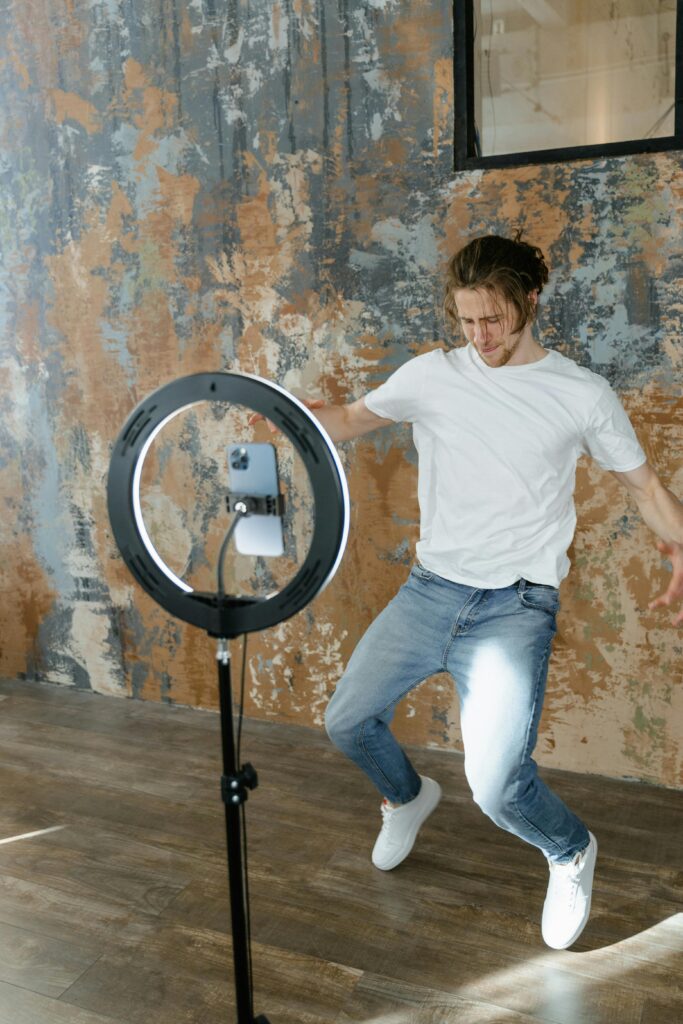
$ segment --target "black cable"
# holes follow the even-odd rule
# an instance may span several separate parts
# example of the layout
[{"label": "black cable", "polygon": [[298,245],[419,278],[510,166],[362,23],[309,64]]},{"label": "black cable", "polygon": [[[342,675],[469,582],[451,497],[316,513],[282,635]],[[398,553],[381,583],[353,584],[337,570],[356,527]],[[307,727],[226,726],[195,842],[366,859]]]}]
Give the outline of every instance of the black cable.
[{"label": "black cable", "polygon": [[240,752],[242,744],[242,718],[244,714],[245,706],[245,677],[247,673],[247,636],[246,632],[242,640],[242,677],[240,681],[240,713],[238,717],[238,765],[240,762]]},{"label": "black cable", "polygon": [[246,508],[243,510],[239,508],[236,510],[234,518],[224,538],[218,555],[217,574],[217,595],[219,599],[223,598],[225,595],[223,575],[223,564],[227,547],[234,533],[239,520],[246,514]]},{"label": "black cable", "polygon": [[241,804],[242,818],[243,853],[244,875],[244,885],[246,912],[247,945],[248,957],[248,965],[250,988],[250,1007],[253,1018],[254,992],[251,931],[248,871],[246,808],[245,803]]},{"label": "black cable", "polygon": [[[244,883],[246,914],[247,942],[249,967],[251,1011],[253,1017],[253,976],[250,907],[248,872],[246,808],[246,801],[241,805],[242,815],[243,856],[244,872]],[[237,748],[237,761],[239,766],[240,760],[242,726],[244,705],[247,651],[247,633],[243,637],[243,642],[238,723]]]}]

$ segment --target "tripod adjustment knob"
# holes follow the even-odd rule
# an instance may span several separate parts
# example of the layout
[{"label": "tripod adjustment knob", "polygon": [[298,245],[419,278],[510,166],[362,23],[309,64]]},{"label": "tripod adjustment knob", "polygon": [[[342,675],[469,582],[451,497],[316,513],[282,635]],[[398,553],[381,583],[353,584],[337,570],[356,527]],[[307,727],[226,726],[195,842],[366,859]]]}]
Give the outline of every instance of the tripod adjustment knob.
[{"label": "tripod adjustment knob", "polygon": [[231,776],[223,775],[221,779],[221,788],[223,801],[227,804],[237,805],[246,801],[248,797],[248,790],[254,790],[258,784],[257,772],[250,763],[246,763],[238,773]]},{"label": "tripod adjustment knob", "polygon": [[244,786],[251,790],[255,789],[258,785],[258,776],[255,769],[251,763],[245,763],[242,767],[241,775],[242,775]]}]

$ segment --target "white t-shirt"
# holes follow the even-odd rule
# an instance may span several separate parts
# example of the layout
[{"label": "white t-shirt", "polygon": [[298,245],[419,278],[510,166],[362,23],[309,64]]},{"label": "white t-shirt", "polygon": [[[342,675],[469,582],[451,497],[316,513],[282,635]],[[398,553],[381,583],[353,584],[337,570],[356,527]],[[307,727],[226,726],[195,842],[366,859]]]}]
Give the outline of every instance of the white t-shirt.
[{"label": "white t-shirt", "polygon": [[606,379],[553,350],[535,363],[489,368],[472,344],[448,352],[438,349],[409,360],[364,399],[368,409],[380,417],[411,422],[419,458],[418,493],[422,527],[415,554],[425,568],[449,580],[479,588],[505,588],[520,579],[558,587],[571,566],[566,553],[575,533],[576,517],[573,496],[578,456],[588,454],[604,469],[625,473],[643,464],[647,459],[620,401]]}]

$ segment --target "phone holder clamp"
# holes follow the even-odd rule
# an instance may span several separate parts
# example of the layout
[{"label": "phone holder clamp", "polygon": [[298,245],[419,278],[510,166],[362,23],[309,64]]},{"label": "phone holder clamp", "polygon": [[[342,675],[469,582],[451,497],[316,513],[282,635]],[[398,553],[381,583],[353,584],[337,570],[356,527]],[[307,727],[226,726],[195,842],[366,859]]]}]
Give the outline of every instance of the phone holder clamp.
[{"label": "phone holder clamp", "polygon": [[285,503],[283,494],[264,496],[257,496],[228,492],[226,496],[227,513],[241,512],[243,516],[253,515],[272,516],[283,516]]}]

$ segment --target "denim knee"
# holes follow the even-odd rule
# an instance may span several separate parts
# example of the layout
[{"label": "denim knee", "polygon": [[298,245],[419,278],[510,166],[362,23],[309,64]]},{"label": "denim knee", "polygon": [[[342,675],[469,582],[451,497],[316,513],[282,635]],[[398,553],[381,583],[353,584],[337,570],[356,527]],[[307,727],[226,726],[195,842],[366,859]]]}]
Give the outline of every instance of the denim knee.
[{"label": "denim knee", "polygon": [[516,787],[509,778],[477,779],[466,773],[474,801],[488,818],[499,825],[509,820],[510,814],[516,803]]},{"label": "denim knee", "polygon": [[505,816],[504,812],[507,806],[504,801],[498,798],[494,795],[483,797],[477,794],[473,794],[474,802],[479,806],[483,813],[495,823],[499,825]]},{"label": "denim knee", "polygon": [[352,739],[356,729],[355,723],[350,722],[339,701],[335,700],[336,693],[329,702],[325,711],[324,722],[327,735],[334,745],[343,749]]}]

